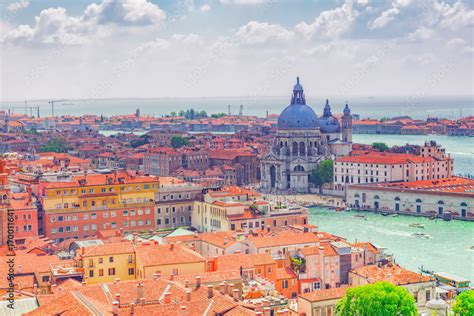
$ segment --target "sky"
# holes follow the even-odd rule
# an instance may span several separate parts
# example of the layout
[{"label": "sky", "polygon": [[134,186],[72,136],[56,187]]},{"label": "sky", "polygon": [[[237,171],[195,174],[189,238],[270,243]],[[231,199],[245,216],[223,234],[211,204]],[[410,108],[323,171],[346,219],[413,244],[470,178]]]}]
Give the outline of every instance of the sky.
[{"label": "sky", "polygon": [[337,0],[333,1],[273,0],[62,0],[2,0],[0,4],[1,79],[0,100],[71,98],[91,99],[132,97],[141,98],[164,97],[288,96],[298,75],[308,95],[327,96],[390,96],[473,95],[474,23],[473,1],[450,0]]}]

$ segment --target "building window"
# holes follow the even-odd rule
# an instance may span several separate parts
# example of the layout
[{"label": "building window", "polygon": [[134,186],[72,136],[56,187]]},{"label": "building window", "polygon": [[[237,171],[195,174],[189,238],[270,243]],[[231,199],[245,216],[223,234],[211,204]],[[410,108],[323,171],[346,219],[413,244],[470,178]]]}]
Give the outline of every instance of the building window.
[{"label": "building window", "polygon": [[287,289],[288,287],[288,280],[282,280],[282,287],[283,289]]},{"label": "building window", "polygon": [[115,275],[115,268],[109,268],[108,271],[109,276]]},{"label": "building window", "polygon": [[100,269],[98,270],[99,274],[98,272],[99,276],[103,276],[103,269]]},{"label": "building window", "polygon": [[128,271],[129,276],[130,275],[134,275],[134,268],[129,268]]},{"label": "building window", "polygon": [[92,270],[89,271],[89,276],[90,278],[94,277],[94,271]]},{"label": "building window", "polygon": [[112,255],[110,258],[109,256],[109,261],[110,263],[114,262],[114,258]]}]

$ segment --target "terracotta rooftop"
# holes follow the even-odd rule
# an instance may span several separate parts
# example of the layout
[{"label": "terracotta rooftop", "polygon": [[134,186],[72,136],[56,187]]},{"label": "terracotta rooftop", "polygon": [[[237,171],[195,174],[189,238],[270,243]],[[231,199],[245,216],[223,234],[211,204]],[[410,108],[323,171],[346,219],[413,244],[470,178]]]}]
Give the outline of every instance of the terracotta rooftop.
[{"label": "terracotta rooftop", "polygon": [[449,178],[445,178],[430,180],[423,180],[407,182],[378,183],[376,184],[367,184],[366,186],[372,187],[392,189],[403,190],[415,190],[423,192],[465,194],[472,196],[474,196],[474,179],[471,179],[459,177],[453,177]]},{"label": "terracotta rooftop", "polygon": [[381,267],[374,265],[364,266],[350,271],[350,273],[357,275],[366,279],[370,283],[374,283],[378,281],[385,281],[391,283],[395,285],[401,285],[417,283],[426,282],[432,281],[433,279],[427,276],[424,276],[418,273],[403,268],[396,264],[389,264]]},{"label": "terracotta rooftop", "polygon": [[316,302],[329,300],[333,300],[342,298],[345,294],[347,287],[343,287],[339,288],[335,288],[319,290],[314,291],[307,293],[301,294],[301,296],[300,297],[308,301],[312,302]]},{"label": "terracotta rooftop", "polygon": [[141,246],[135,247],[136,255],[140,261],[143,266],[153,266],[175,264],[189,263],[198,262],[205,262],[205,258],[198,253],[184,246],[179,244],[163,245],[153,245]]}]

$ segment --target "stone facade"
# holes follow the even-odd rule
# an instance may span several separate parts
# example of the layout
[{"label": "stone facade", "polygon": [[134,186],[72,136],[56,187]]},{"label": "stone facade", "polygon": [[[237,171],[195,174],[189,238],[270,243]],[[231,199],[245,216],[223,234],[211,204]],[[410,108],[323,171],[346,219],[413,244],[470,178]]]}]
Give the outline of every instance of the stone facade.
[{"label": "stone facade", "polygon": [[331,114],[328,100],[324,109],[324,115],[319,119],[311,107],[306,104],[303,88],[299,83],[299,78],[293,90],[292,102],[279,116],[276,134],[270,152],[261,160],[261,180],[260,185],[262,190],[267,192],[280,191],[309,192],[310,183],[310,175],[323,159],[334,159],[339,155],[349,154],[351,148],[352,132],[351,115],[347,103],[342,120],[342,131],[340,122]]}]

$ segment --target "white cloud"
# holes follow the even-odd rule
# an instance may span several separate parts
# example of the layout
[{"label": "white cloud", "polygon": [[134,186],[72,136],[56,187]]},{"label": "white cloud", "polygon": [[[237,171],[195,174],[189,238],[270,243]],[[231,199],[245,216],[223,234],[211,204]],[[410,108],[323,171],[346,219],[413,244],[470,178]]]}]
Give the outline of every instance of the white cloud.
[{"label": "white cloud", "polygon": [[461,28],[465,27],[474,26],[474,10],[471,9],[458,0],[452,6],[448,4],[443,2],[439,4],[436,0],[432,8],[432,19],[440,28],[455,31]]},{"label": "white cloud", "polygon": [[249,21],[246,25],[240,27],[236,34],[235,34],[239,42],[247,44],[262,44],[271,41],[287,41],[293,39],[294,33],[277,24],[271,24],[264,22]]},{"label": "white cloud", "polygon": [[205,4],[201,6],[200,9],[201,12],[207,12],[211,10],[211,6],[209,4]]},{"label": "white cloud", "polygon": [[461,38],[456,38],[452,39],[453,40],[448,41],[447,45],[449,46],[456,47],[464,45],[467,42],[463,39]]},{"label": "white cloud", "polygon": [[159,26],[165,19],[165,14],[159,7],[145,0],[126,0],[116,1],[104,0],[99,4],[93,3],[87,7],[82,15],[77,17],[68,15],[66,9],[61,7],[42,10],[39,15],[35,17],[35,23],[33,26],[25,25],[21,25],[17,28],[7,33],[4,39],[6,42],[19,43],[24,42],[34,44],[51,44],[56,43],[74,45],[89,42],[94,36],[107,34],[107,31],[110,26],[122,27],[131,26]]},{"label": "white cloud", "polygon": [[[321,12],[319,16],[316,17],[313,23],[309,24],[302,22],[295,27],[299,33],[308,38],[314,35],[318,35],[329,38],[341,35],[349,30],[353,22],[358,17],[359,13],[354,7],[353,1],[349,0],[345,0],[347,1],[340,7],[334,9]],[[364,5],[363,1],[358,4]]]},{"label": "white cloud", "polygon": [[385,27],[388,23],[395,19],[400,13],[400,10],[405,7],[409,6],[412,2],[412,0],[398,0],[392,3],[392,8],[389,9],[385,11],[378,17],[373,21],[369,23],[369,28],[372,29],[376,29]]},{"label": "white cloud", "polygon": [[266,3],[270,1],[271,0],[220,0],[221,4],[228,5],[228,4],[239,5],[257,5]]},{"label": "white cloud", "polygon": [[202,38],[197,34],[173,34],[171,38],[176,41],[182,43],[186,45],[201,45],[203,42]]},{"label": "white cloud", "polygon": [[410,33],[409,32],[408,38],[409,40],[414,41],[425,40],[430,39],[433,35],[434,31],[423,26],[419,28],[414,32]]},{"label": "white cloud", "polygon": [[20,0],[19,2],[15,2],[10,4],[7,8],[8,11],[13,12],[20,11],[29,7],[30,3],[29,0]]}]

